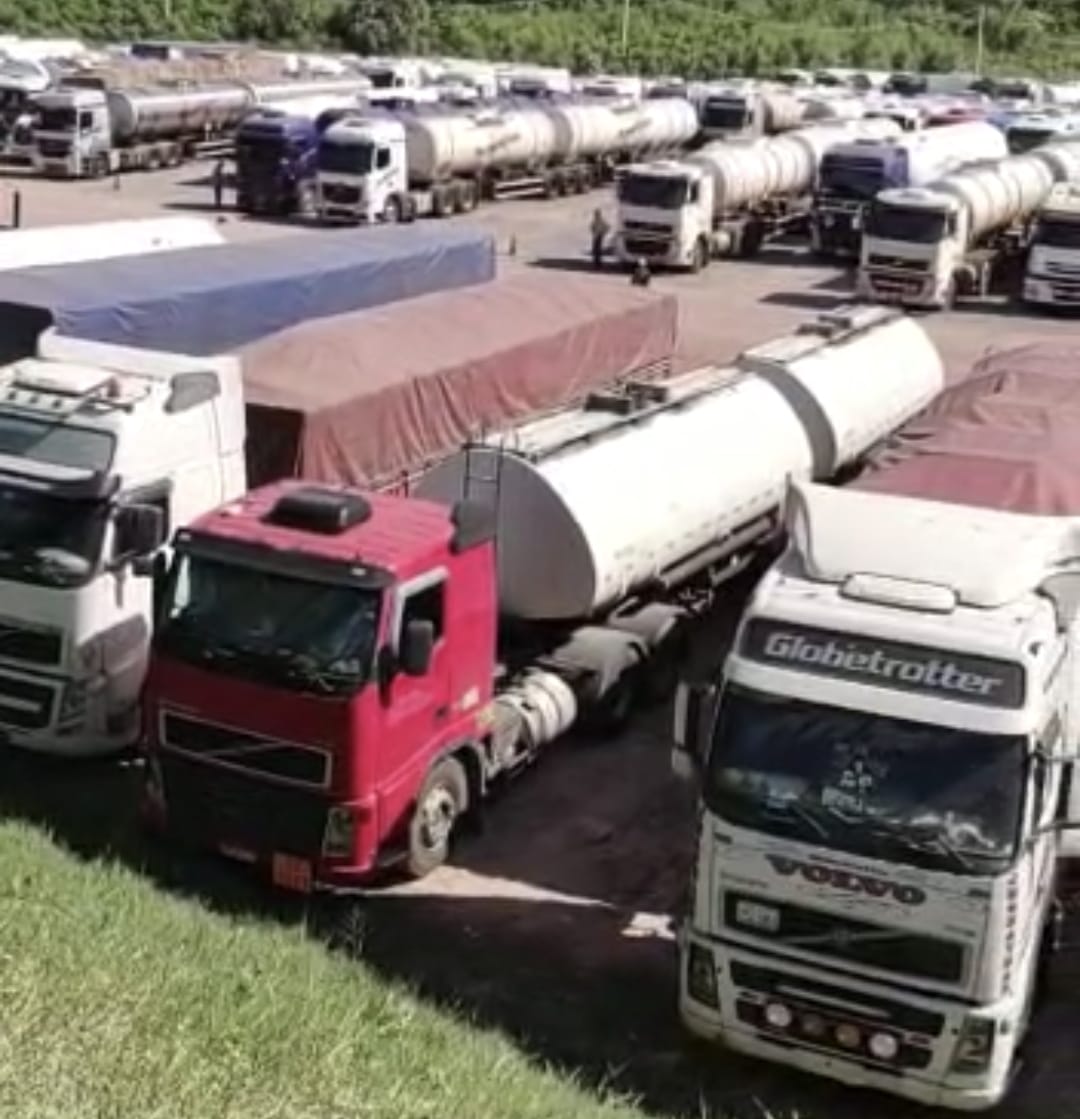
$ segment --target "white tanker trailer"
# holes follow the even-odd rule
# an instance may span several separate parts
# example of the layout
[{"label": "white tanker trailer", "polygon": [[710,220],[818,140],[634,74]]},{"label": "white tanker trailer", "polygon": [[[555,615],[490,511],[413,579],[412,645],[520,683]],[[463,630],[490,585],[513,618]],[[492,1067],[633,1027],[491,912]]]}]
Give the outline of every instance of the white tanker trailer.
[{"label": "white tanker trailer", "polygon": [[856,291],[861,298],[931,308],[949,308],[959,294],[974,293],[985,297],[1010,264],[1021,262],[1028,245],[1030,228],[1056,183],[1080,183],[1080,142],[1060,142],[1035,149],[1026,154],[964,168],[925,187],[882,191],[868,211]]},{"label": "white tanker trailer", "polygon": [[865,210],[882,190],[924,186],[966,165],[983,160],[1003,158],[1009,153],[1001,130],[988,123],[975,121],[912,131],[881,141],[843,142],[827,151],[820,165],[818,185],[814,201],[811,236],[813,248],[819,255],[858,259]]},{"label": "white tanker trailer", "polygon": [[634,102],[576,102],[497,105],[480,109],[433,107],[393,116],[355,114],[327,128],[320,142],[316,191],[318,212],[327,221],[366,222],[409,220],[429,214],[440,217],[473,209],[481,200],[517,195],[581,193],[610,176],[615,166],[625,161],[680,148],[690,142],[697,133],[697,115],[687,100],[674,98]]},{"label": "white tanker trailer", "polygon": [[833,479],[933,399],[943,386],[942,360],[920,325],[894,310],[850,307],[812,321],[794,334],[744,353],[730,368],[709,367],[664,382],[633,385],[462,450],[421,478],[415,496],[450,504],[464,497],[490,509],[496,531],[499,616],[514,620],[500,642],[509,684],[495,700],[505,725],[517,728],[512,756],[526,755],[573,724],[581,709],[599,701],[606,712],[623,712],[642,687],[663,679],[687,635],[686,624],[712,602],[715,591],[778,539],[782,499],[788,479]]},{"label": "white tanker trailer", "polygon": [[704,268],[715,255],[753,255],[767,240],[806,229],[821,160],[829,148],[844,140],[880,139],[901,134],[900,125],[889,119],[875,118],[853,122],[829,124],[794,130],[782,136],[752,141],[711,143],[683,160],[642,164],[629,168],[619,181],[616,256],[625,264],[643,259],[653,266]]},{"label": "white tanker trailer", "polygon": [[344,79],[256,84],[237,81],[185,87],[103,88],[96,81],[93,86],[64,85],[37,97],[39,117],[34,130],[35,164],[43,174],[63,178],[98,177],[114,172],[174,165],[198,155],[223,154],[229,150],[233,131],[246,115],[259,106],[287,105],[293,99],[329,95],[358,95],[366,88],[366,82]]},{"label": "white tanker trailer", "polygon": [[[239,858],[283,888],[355,887],[394,862],[417,878],[445,860],[456,820],[573,725],[589,719],[611,732],[631,716],[635,699],[656,699],[674,685],[687,638],[725,582],[779,535],[779,507],[788,479],[831,479],[930,401],[943,387],[942,363],[920,325],[892,311],[867,307],[752,351],[730,368],[711,368],[668,382],[639,383],[463,452],[420,479],[419,494],[393,496],[302,486],[257,491],[182,530],[174,540],[175,559],[146,693],[149,759],[143,805],[147,822],[168,834]],[[245,621],[220,617],[231,586],[251,580],[273,587],[259,602],[264,633],[294,633],[278,656],[233,652]],[[300,594],[310,616],[302,634],[295,625]],[[328,781],[331,764],[359,778]],[[227,786],[229,813],[211,810]]]},{"label": "white tanker trailer", "polygon": [[739,138],[753,138],[781,133],[799,127],[804,121],[804,104],[788,91],[734,86],[729,88],[709,91],[700,100],[699,108],[701,135],[705,141]]}]

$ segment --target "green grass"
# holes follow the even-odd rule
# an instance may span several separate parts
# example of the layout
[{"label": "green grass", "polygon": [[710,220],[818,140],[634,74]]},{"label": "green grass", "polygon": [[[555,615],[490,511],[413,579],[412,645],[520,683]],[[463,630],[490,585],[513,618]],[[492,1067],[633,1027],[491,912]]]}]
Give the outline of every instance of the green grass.
[{"label": "green grass", "polygon": [[224,917],[162,892],[127,869],[106,862],[84,862],[55,847],[43,833],[28,826],[0,823],[0,1116],[21,1119],[353,1119],[542,1119],[640,1119],[640,1111],[586,1092],[557,1074],[535,1067],[504,1038],[424,1005],[403,988],[374,977],[361,963],[328,952],[298,928]]}]

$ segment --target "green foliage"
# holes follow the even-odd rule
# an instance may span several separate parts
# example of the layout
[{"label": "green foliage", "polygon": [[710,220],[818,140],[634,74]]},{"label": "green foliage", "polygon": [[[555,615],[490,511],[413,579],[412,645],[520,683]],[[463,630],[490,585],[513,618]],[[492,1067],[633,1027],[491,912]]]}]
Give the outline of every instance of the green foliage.
[{"label": "green foliage", "polygon": [[0,1116],[28,1119],[425,1119],[441,1116],[475,1119],[645,1119],[642,1111],[577,1087],[568,1077],[542,1070],[499,1035],[472,1027],[464,1018],[438,1012],[357,962],[329,954],[297,929],[214,914],[156,890],[150,883],[117,866],[68,856],[35,830],[0,822],[0,990],[4,1016],[0,1048]]},{"label": "green foliage", "polygon": [[980,8],[984,8],[985,64],[990,72],[1033,71],[1051,76],[1066,73],[1080,55],[1080,4],[1072,0],[855,0],[629,0],[630,17],[625,52],[622,34],[623,0],[22,0],[0,0],[0,24],[19,33],[80,34],[96,40],[171,33],[183,37],[238,38],[280,43],[342,45],[364,53],[430,52],[567,65],[582,72],[619,69],[706,77],[731,72],[756,73],[787,66],[812,67],[843,64],[888,69],[974,68]]}]

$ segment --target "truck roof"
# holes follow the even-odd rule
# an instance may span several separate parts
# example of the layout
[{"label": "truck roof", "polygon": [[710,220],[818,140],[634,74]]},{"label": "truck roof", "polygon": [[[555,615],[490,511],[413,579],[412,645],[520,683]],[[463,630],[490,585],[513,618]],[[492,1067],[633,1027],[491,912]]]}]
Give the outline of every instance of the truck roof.
[{"label": "truck roof", "polygon": [[181,250],[170,253],[167,267],[158,256],[134,256],[64,266],[20,269],[0,274],[0,316],[7,353],[17,357],[32,352],[38,335],[49,325],[68,336],[149,349],[197,355],[219,354],[303,321],[389,303],[427,293],[491,280],[495,273],[494,239],[490,233],[464,227],[405,226],[366,230],[313,232],[309,235]]},{"label": "truck roof", "polygon": [[1077,557],[1080,544],[1080,448],[1074,436],[1080,417],[1080,346],[1035,346],[992,355],[976,365],[969,377],[945,392],[922,416],[908,423],[872,461],[866,474],[842,490],[797,487],[789,512],[793,540],[819,578],[836,584],[852,576],[944,588],[959,601],[982,607],[1002,606],[1038,586],[1060,563]]},{"label": "truck roof", "polygon": [[1068,183],[1059,183],[1054,186],[1047,198],[1040,212],[1047,216],[1059,215],[1072,217],[1080,215],[1080,185]]},{"label": "truck roof", "polygon": [[208,538],[321,558],[345,564],[358,564],[379,569],[403,580],[446,557],[455,532],[451,510],[433,502],[319,486],[321,492],[359,495],[370,505],[371,515],[360,523],[334,534],[302,530],[268,522],[268,516],[281,497],[312,489],[313,484],[289,480],[252,491],[202,517],[178,534],[177,540]]},{"label": "truck roof", "polygon": [[628,378],[642,379],[664,370],[674,356],[678,306],[672,296],[623,285],[596,285],[591,279],[532,271],[480,286],[432,294],[381,308],[304,323],[251,344],[240,351],[248,411],[251,484],[290,475],[374,487],[403,478],[483,434],[503,429],[556,408],[582,402],[590,392]]},{"label": "truck roof", "polygon": [[883,190],[877,196],[877,201],[886,205],[916,209],[938,210],[945,209],[959,209],[960,203],[954,196],[922,187],[900,187]]}]

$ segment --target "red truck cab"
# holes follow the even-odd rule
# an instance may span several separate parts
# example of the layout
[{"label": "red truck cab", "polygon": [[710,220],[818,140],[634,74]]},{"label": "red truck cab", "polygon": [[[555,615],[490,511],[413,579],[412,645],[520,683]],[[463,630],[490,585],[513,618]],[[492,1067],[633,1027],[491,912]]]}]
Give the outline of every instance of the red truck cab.
[{"label": "red truck cab", "polygon": [[281,887],[303,890],[361,885],[385,864],[402,861],[414,875],[426,873],[444,859],[452,824],[483,791],[496,651],[496,582],[493,534],[487,518],[466,502],[451,508],[423,501],[287,482],[255,491],[179,531],[162,598],[147,688],[145,816],[163,834],[257,865]]}]

